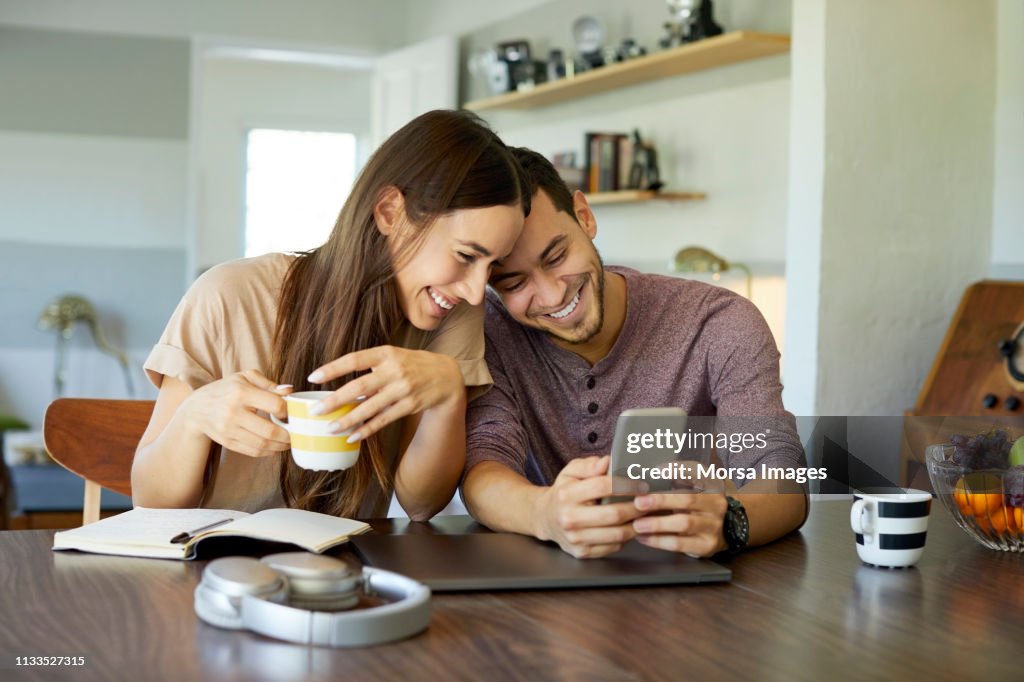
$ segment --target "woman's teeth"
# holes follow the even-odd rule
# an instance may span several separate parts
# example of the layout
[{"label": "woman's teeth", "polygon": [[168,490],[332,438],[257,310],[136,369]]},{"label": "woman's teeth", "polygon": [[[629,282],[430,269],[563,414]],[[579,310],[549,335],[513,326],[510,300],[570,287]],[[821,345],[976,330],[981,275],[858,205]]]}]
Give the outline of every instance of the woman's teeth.
[{"label": "woman's teeth", "polygon": [[580,294],[578,291],[569,304],[564,308],[558,312],[549,314],[549,317],[557,319],[561,319],[566,317],[572,313],[578,305],[580,298]]},{"label": "woman's teeth", "polygon": [[428,292],[436,304],[445,310],[450,310],[454,308],[454,304],[450,303],[444,298],[435,293],[432,289],[428,289]]}]

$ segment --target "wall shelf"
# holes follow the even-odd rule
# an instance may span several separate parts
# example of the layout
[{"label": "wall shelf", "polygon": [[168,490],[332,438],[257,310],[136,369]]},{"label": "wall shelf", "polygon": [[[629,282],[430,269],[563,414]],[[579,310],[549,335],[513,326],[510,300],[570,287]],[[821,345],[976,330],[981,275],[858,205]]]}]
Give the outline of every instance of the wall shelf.
[{"label": "wall shelf", "polygon": [[706,198],[706,194],[697,192],[658,192],[646,190],[621,190],[618,191],[590,193],[586,195],[589,205],[596,205],[634,203],[661,200],[670,200],[687,201],[702,200]]},{"label": "wall shelf", "polygon": [[484,99],[465,102],[464,108],[475,111],[506,109],[529,109],[543,107],[624,87],[659,79],[785,53],[791,48],[789,35],[742,31],[735,31],[627,61],[613,64],[579,74],[573,78],[543,83],[528,91],[507,93]]}]

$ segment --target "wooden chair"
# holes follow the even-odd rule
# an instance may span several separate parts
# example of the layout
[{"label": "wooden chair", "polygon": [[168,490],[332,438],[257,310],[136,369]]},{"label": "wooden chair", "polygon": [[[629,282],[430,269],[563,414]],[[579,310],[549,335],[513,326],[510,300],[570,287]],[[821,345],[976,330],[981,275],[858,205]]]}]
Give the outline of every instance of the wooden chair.
[{"label": "wooden chair", "polygon": [[131,496],[131,468],[136,448],[147,426],[154,407],[155,401],[69,398],[54,400],[48,407],[43,422],[44,445],[51,457],[63,467],[86,480],[83,505],[83,525],[97,521],[100,515],[100,490],[104,488],[126,495]]}]

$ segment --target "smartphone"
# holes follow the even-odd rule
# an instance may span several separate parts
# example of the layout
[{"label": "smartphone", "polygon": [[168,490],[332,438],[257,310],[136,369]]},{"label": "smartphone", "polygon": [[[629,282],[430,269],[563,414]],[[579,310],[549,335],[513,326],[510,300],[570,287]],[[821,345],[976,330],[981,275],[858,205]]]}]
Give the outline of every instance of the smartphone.
[{"label": "smartphone", "polygon": [[[613,486],[614,495],[603,499],[602,503],[629,501],[637,494],[630,490],[638,479],[630,477],[631,469],[634,474],[640,471],[666,465],[679,459],[676,442],[666,434],[684,434],[687,427],[687,414],[683,409],[675,407],[630,409],[622,412],[618,418],[612,445],[609,475],[614,477]],[[647,486],[649,492],[673,490],[673,480],[645,478],[641,479]]]}]

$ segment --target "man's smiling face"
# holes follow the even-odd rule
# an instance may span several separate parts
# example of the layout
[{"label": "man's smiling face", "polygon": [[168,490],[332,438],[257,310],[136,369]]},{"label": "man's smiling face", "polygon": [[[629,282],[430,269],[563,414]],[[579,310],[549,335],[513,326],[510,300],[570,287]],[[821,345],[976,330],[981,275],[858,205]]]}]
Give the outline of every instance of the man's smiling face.
[{"label": "man's smiling face", "polygon": [[602,262],[591,240],[596,232],[596,222],[581,193],[574,198],[577,218],[557,209],[544,191],[540,190],[533,197],[531,210],[522,232],[511,253],[492,273],[490,283],[511,315],[521,324],[544,331],[556,340],[569,345],[587,343],[600,331],[604,321],[604,275]]}]

